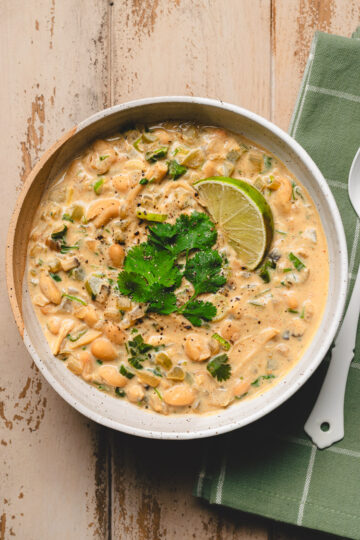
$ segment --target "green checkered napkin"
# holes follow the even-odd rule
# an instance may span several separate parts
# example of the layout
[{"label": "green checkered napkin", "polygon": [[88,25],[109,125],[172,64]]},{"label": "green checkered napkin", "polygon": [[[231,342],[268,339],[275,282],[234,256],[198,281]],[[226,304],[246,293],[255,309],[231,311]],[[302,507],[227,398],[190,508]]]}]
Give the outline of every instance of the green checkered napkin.
[{"label": "green checkered napkin", "polygon": [[[270,415],[252,425],[232,433],[207,441],[204,445],[207,449],[195,488],[195,495],[215,504],[219,504],[282,521],[324,531],[354,539],[360,539],[360,330],[358,336],[355,359],[350,370],[345,403],[345,439],[325,450],[317,450],[303,430],[303,426],[313,406],[327,367],[326,360],[307,384],[289,401]],[[360,144],[360,27],[351,39],[320,33],[315,35],[289,132],[311,155],[329,183],[341,213],[346,233],[350,262],[351,288],[360,260],[359,237],[360,223],[348,199],[347,182],[351,162]]]}]

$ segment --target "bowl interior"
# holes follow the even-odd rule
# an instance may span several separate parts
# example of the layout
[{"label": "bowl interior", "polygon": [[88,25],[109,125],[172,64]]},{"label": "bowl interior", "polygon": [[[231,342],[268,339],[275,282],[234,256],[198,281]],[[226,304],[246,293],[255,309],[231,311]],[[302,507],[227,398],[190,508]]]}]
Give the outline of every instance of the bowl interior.
[{"label": "bowl interior", "polygon": [[[115,429],[142,436],[161,438],[193,438],[214,435],[248,424],[269,412],[293,394],[311,375],[323,358],[335,334],[344,306],[347,282],[347,254],[343,228],[335,202],[321,174],[304,150],[280,129],[254,114],[234,106],[200,98],[155,98],[114,107],[98,114],[80,124],[74,134],[61,143],[42,159],[30,178],[20,199],[13,229],[9,264],[15,288],[13,306],[19,305],[25,327],[24,340],[38,367],[56,391],[78,410],[92,419]],[[46,183],[56,177],[69,161],[96,138],[109,135],[134,123],[154,123],[165,119],[190,120],[210,125],[218,125],[246,136],[268,149],[278,156],[306,187],[314,201],[320,214],[328,243],[330,269],[329,294],[321,324],[311,344],[299,362],[277,385],[250,401],[236,404],[215,414],[198,416],[190,415],[163,416],[155,414],[100,392],[72,374],[60,361],[53,359],[31,304],[24,275],[27,241],[33,217]]]}]

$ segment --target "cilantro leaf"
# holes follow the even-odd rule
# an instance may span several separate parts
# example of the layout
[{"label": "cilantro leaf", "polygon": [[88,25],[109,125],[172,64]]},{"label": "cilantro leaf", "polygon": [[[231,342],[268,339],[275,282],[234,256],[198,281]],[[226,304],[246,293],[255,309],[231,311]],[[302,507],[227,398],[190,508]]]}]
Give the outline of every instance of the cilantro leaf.
[{"label": "cilantro leaf", "polygon": [[168,173],[170,177],[174,180],[176,180],[181,176],[187,172],[187,167],[184,166],[179,164],[176,160],[172,160],[168,162]]},{"label": "cilantro leaf", "polygon": [[165,287],[179,286],[181,279],[181,274],[177,266],[174,265],[175,260],[173,256],[166,251],[157,249],[147,243],[143,243],[130,249],[126,257],[124,265],[124,270],[128,272],[133,272],[142,276],[150,286],[157,284],[161,285]]},{"label": "cilantro leaf", "polygon": [[134,357],[130,357],[128,360],[129,364],[133,366],[136,369],[143,369],[142,362],[146,359],[144,358]]},{"label": "cilantro leaf", "polygon": [[127,349],[129,352],[130,356],[128,359],[129,364],[133,366],[136,369],[143,369],[142,363],[148,358],[147,353],[155,347],[151,345],[146,343],[145,343],[142,336],[139,334],[134,337],[134,340],[129,340],[127,344]]},{"label": "cilantro leaf", "polygon": [[62,280],[62,279],[58,274],[53,272],[49,272],[49,274],[52,278],[53,279],[57,282],[63,281]]},{"label": "cilantro leaf", "polygon": [[140,275],[135,272],[131,272],[123,271],[118,276],[117,282],[119,291],[124,295],[129,296],[134,300],[138,302],[147,302],[151,298],[150,294],[150,290],[146,281],[143,276]]},{"label": "cilantro leaf", "polygon": [[262,278],[265,283],[269,283],[271,280],[271,274],[270,269],[275,269],[277,265],[275,261],[271,259],[267,259],[261,267],[260,266],[259,273],[260,277]]},{"label": "cilantro leaf", "polygon": [[129,296],[137,302],[150,303],[149,310],[161,313],[168,314],[176,310],[176,298],[173,293],[173,289],[179,286],[182,278],[181,272],[175,264],[175,259],[170,253],[164,250],[159,250],[148,244],[144,243],[134,247],[129,251],[124,264],[124,271],[119,274],[118,279],[118,288],[122,294]]},{"label": "cilantro leaf", "polygon": [[163,290],[158,292],[158,293],[155,297],[151,299],[148,310],[154,312],[165,314],[169,314],[177,311],[176,298],[175,294],[172,292],[168,292]]},{"label": "cilantro leaf", "polygon": [[215,378],[220,382],[229,379],[231,375],[231,367],[228,363],[228,355],[224,353],[215,357],[209,361],[207,365],[207,369],[211,375]]},{"label": "cilantro leaf", "polygon": [[171,251],[176,243],[176,236],[178,232],[176,225],[172,225],[168,223],[159,223],[149,227],[150,235],[148,239],[149,243]]},{"label": "cilantro leaf", "polygon": [[61,239],[66,235],[68,228],[65,224],[63,228],[63,229],[59,231],[54,232],[51,234],[51,238],[54,240]]},{"label": "cilantro leaf", "polygon": [[218,252],[214,250],[209,250],[205,251],[199,251],[190,259],[187,262],[184,276],[193,284],[196,295],[203,293],[214,293],[226,283],[226,277],[220,274],[222,266],[222,259]]},{"label": "cilantro leaf", "polygon": [[134,377],[134,373],[133,373],[126,368],[122,363],[119,369],[120,374],[121,374],[126,377],[126,378],[131,379]]},{"label": "cilantro leaf", "polygon": [[138,335],[128,342],[128,347],[132,355],[143,354],[155,348],[153,345],[145,343],[143,338],[139,333]]},{"label": "cilantro leaf", "polygon": [[167,223],[160,223],[149,228],[150,230],[149,242],[165,249],[169,250],[172,254],[176,256],[183,252],[193,249],[207,249],[214,245],[217,239],[217,233],[214,224],[206,214],[195,211],[190,215],[181,214],[173,226]]},{"label": "cilantro leaf", "polygon": [[270,374],[266,375],[261,375],[255,380],[250,384],[253,386],[258,387],[260,384],[262,380],[268,380],[276,377],[274,376],[276,375]]},{"label": "cilantro leaf", "polygon": [[290,261],[291,261],[296,269],[296,270],[300,271],[307,266],[296,256],[291,252],[290,252],[288,256]]},{"label": "cilantro leaf", "polygon": [[74,249],[78,250],[80,246],[75,244],[71,246],[67,244],[63,239],[60,245],[60,253],[65,254],[66,254],[70,251],[74,250]]},{"label": "cilantro leaf", "polygon": [[180,313],[185,317],[195,326],[201,326],[203,320],[208,321],[212,320],[215,316],[217,311],[215,306],[210,302],[206,302],[198,300],[192,300],[179,309]]}]

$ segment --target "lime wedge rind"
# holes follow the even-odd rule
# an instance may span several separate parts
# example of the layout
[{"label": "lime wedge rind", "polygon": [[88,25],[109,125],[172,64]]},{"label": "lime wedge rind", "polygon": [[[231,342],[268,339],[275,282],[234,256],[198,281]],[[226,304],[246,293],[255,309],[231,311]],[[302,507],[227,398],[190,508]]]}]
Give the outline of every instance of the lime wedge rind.
[{"label": "lime wedge rind", "polygon": [[243,266],[251,270],[260,265],[272,241],[274,226],[272,211],[264,196],[253,186],[244,180],[227,177],[210,177],[196,182],[194,186],[199,193],[209,212],[223,233],[229,243],[235,250]]}]

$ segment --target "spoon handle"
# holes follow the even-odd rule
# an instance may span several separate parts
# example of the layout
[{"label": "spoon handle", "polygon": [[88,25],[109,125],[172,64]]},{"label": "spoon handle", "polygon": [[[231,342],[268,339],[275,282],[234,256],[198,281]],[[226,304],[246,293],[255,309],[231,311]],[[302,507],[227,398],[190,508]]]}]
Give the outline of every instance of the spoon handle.
[{"label": "spoon handle", "polygon": [[359,268],[350,301],[342,324],[338,333],[332,353],[329,367],[317,400],[304,426],[305,431],[311,438],[318,448],[322,449],[327,447],[340,440],[344,437],[344,398],[349,368],[354,355],[354,351],[356,343],[357,328],[360,309],[360,268]]}]

